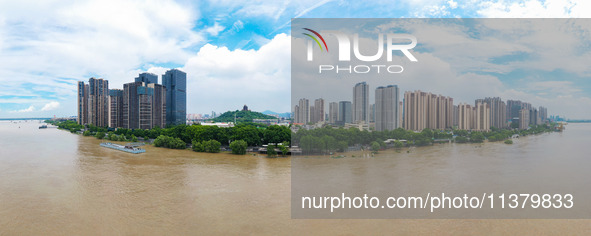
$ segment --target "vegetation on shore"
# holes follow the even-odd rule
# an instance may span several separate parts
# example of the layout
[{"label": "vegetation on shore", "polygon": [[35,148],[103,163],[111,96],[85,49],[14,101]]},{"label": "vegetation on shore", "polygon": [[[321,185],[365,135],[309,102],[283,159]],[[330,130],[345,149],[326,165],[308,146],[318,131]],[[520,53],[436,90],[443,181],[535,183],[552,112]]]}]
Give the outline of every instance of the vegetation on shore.
[{"label": "vegetation on shore", "polygon": [[186,149],[186,144],[184,141],[177,137],[172,137],[164,135],[160,135],[153,141],[153,145],[156,147],[163,147],[173,149]]},{"label": "vegetation on shore", "polygon": [[554,123],[533,126],[526,130],[510,129],[499,129],[493,128],[487,132],[459,130],[437,130],[425,129],[420,132],[416,132],[400,128],[390,131],[361,131],[356,128],[333,128],[329,126],[311,130],[301,129],[296,133],[292,134],[293,138],[292,143],[301,147],[304,153],[321,153],[342,152],[347,151],[348,147],[359,146],[367,148],[374,152],[387,147],[384,141],[390,139],[394,139],[389,146],[396,148],[400,148],[404,146],[421,146],[430,145],[437,142],[476,143],[481,143],[487,140],[490,142],[502,141],[510,138],[514,135],[524,136],[546,132],[553,132]]},{"label": "vegetation on shore", "polygon": [[237,110],[235,111],[230,111],[226,112],[215,118],[211,121],[218,122],[233,122],[236,120],[237,123],[251,122],[255,119],[277,119],[276,117],[257,112],[246,110],[247,111],[241,110]]},{"label": "vegetation on shore", "polygon": [[246,154],[247,144],[244,140],[238,140],[231,142],[229,146],[233,154],[243,155]]},{"label": "vegetation on shore", "polygon": [[[350,147],[366,148],[376,152],[382,149],[390,147],[399,149],[405,146],[420,146],[431,145],[436,142],[477,143],[481,143],[487,140],[491,142],[503,141],[508,144],[513,143],[510,139],[515,135],[524,136],[554,131],[555,124],[545,124],[533,126],[526,130],[493,128],[487,132],[459,130],[435,130],[427,129],[417,132],[400,128],[390,131],[361,131],[355,128],[333,128],[329,126],[311,130],[301,129],[296,133],[292,133],[289,127],[276,125],[266,126],[255,126],[247,124],[240,124],[234,127],[222,128],[215,126],[189,125],[179,125],[162,128],[157,127],[149,130],[133,129],[110,129],[90,125],[86,127],[73,121],[53,122],[47,122],[74,133],[84,130],[83,135],[117,141],[137,141],[137,137],[142,137],[146,140],[154,138],[154,146],[181,149],[191,145],[193,150],[199,152],[220,152],[222,146],[229,147],[232,153],[241,155],[245,154],[248,147],[262,146],[264,144],[274,144],[267,147],[267,154],[274,157],[278,154],[277,149],[281,151],[281,155],[285,156],[289,151],[290,142],[302,149],[303,153],[320,153],[343,152],[348,151]],[[383,141],[390,140],[388,145]]]},{"label": "vegetation on shore", "polygon": [[221,143],[216,140],[207,140],[209,141],[204,141],[200,142],[196,141],[193,141],[193,148],[192,146],[193,151],[199,152],[218,153],[221,151]]},{"label": "vegetation on shore", "polygon": [[262,125],[256,126],[242,123],[236,126],[227,128],[220,128],[216,126],[203,126],[198,124],[190,125],[177,125],[164,128],[156,127],[148,130],[136,129],[125,129],[123,128],[113,129],[91,125],[86,126],[77,124],[75,121],[62,121],[60,122],[47,120],[46,122],[57,126],[62,129],[67,130],[73,133],[81,132],[85,136],[94,136],[100,139],[106,139],[116,141],[130,141],[137,142],[139,136],[146,140],[154,139],[153,144],[157,147],[162,147],[176,149],[182,149],[187,148],[187,145],[191,144],[194,151],[215,153],[220,152],[222,146],[229,146],[232,142],[241,141],[233,146],[241,148],[244,146],[244,151],[237,151],[237,154],[246,153],[247,146],[259,146],[270,143],[288,143],[291,139],[291,131],[289,127],[276,125],[266,126]]}]

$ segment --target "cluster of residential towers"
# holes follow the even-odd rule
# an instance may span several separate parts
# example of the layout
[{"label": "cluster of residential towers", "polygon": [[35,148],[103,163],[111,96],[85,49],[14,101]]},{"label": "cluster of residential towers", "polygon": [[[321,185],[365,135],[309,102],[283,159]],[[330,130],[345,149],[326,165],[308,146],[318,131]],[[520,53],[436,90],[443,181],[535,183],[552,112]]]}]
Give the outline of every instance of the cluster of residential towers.
[{"label": "cluster of residential towers", "polygon": [[547,109],[543,107],[535,108],[529,103],[516,100],[508,100],[506,104],[500,97],[489,97],[482,99],[476,99],[473,105],[465,103],[454,105],[454,100],[450,97],[422,91],[406,91],[400,102],[400,91],[397,85],[380,86],[375,89],[375,104],[369,104],[369,85],[365,82],[360,82],[353,87],[352,101],[329,102],[328,114],[325,113],[324,105],[325,101],[321,98],[314,100],[314,105],[310,106],[309,100],[305,98],[300,99],[294,109],[294,122],[304,124],[322,124],[326,123],[339,126],[352,127],[357,127],[368,130],[372,128],[377,131],[392,130],[400,127],[409,130],[420,131],[426,128],[443,130],[454,128],[464,130],[489,131],[492,127],[501,129],[507,128],[510,123],[517,124],[519,129],[526,129],[531,125],[545,123],[547,119]]},{"label": "cluster of residential towers", "polygon": [[169,124],[185,124],[186,120],[186,73],[177,69],[172,69],[165,72],[162,76],[162,84],[158,84],[158,75],[150,73],[141,73],[133,82],[124,84],[123,89],[109,89],[108,80],[94,78],[90,78],[88,84],[78,81],[78,124],[91,124],[102,127],[137,129],[150,129],[156,127],[164,127]]}]

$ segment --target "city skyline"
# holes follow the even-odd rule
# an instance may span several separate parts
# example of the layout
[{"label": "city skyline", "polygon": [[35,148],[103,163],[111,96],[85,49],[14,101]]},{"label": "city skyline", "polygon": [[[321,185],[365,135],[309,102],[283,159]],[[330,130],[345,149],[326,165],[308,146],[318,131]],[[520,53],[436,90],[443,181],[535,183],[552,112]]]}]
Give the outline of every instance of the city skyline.
[{"label": "city skyline", "polygon": [[[406,90],[424,90],[439,94],[453,94],[455,100],[472,103],[475,98],[498,97],[505,99],[528,101],[534,104],[544,104],[554,114],[573,119],[591,117],[591,111],[579,107],[591,106],[589,77],[591,73],[591,68],[585,63],[591,55],[591,48],[586,46],[587,38],[579,36],[591,31],[591,21],[587,19],[525,19],[321,19],[298,19],[293,21],[292,66],[298,70],[292,78],[292,98],[322,96],[325,100],[336,101],[345,99],[339,94],[348,94],[347,90],[362,80],[371,85],[395,84]],[[340,32],[352,39],[358,37],[363,55],[373,55],[380,42],[378,35],[393,32],[415,36],[418,43],[409,51],[418,61],[411,61],[399,52],[392,52],[393,59],[389,59],[384,55],[375,61],[366,61],[353,55],[345,62],[340,59],[340,41],[332,32]],[[304,27],[312,28],[325,38],[327,45],[333,45],[332,52],[313,51],[314,60],[308,61],[306,48],[309,41],[300,31]],[[381,65],[399,65],[405,69],[399,73],[381,73],[376,69]],[[347,66],[358,66],[365,69],[370,64],[374,70],[349,71]],[[321,64],[325,69],[340,65],[340,69],[318,71]],[[562,51],[558,52],[557,42],[568,42],[561,45]],[[510,32],[524,32],[521,34],[514,34]]]},{"label": "city skyline", "polygon": [[[584,17],[589,15],[585,10],[591,3],[579,2],[573,5],[565,2],[527,0],[528,4],[520,4],[514,1],[489,1],[458,5],[457,1],[437,0],[427,4],[410,1],[365,3],[350,1],[332,1],[264,2],[257,8],[245,1],[220,2],[214,5],[203,2],[172,1],[157,3],[138,1],[82,1],[53,4],[49,2],[0,2],[0,81],[4,86],[0,87],[0,118],[70,116],[76,115],[76,82],[93,76],[108,79],[113,87],[120,87],[141,72],[160,74],[167,68],[179,68],[189,73],[187,87],[196,90],[204,88],[202,92],[188,95],[187,114],[227,111],[245,103],[257,111],[270,110],[278,112],[290,112],[289,88],[290,62],[290,19],[305,17],[382,17],[455,17]],[[591,113],[570,107],[563,107],[558,104],[577,103],[586,106],[591,105],[591,84],[568,66],[565,71],[558,70],[528,75],[527,71],[505,70],[489,76],[491,88],[503,88],[516,99],[532,101],[557,97],[557,101],[549,106],[554,114],[575,119],[590,119]],[[542,46],[532,44],[530,49],[503,56],[510,59],[526,57],[530,51],[545,52]],[[563,35],[565,42],[577,43],[570,35]],[[545,55],[564,55],[549,50]],[[539,61],[541,66],[549,64],[545,61]],[[359,11],[347,11],[353,7]],[[246,90],[251,94],[240,93]]]},{"label": "city skyline", "polygon": [[[348,127],[356,124],[361,129],[369,129],[373,127],[376,131],[393,130],[400,127],[409,130],[420,131],[426,128],[442,130],[456,128],[464,130],[489,131],[493,128],[503,129],[508,128],[509,124],[516,123],[519,129],[525,129],[532,125],[545,124],[549,118],[546,107],[541,105],[537,107],[528,102],[509,99],[505,101],[499,97],[475,98],[473,106],[466,102],[454,103],[454,97],[419,90],[411,91],[406,91],[401,95],[398,85],[377,86],[374,90],[365,82],[357,82],[353,88],[351,100],[355,100],[362,86],[362,91],[375,91],[375,98],[374,103],[369,103],[370,110],[368,121],[353,119],[354,108],[351,101],[329,101],[329,110],[319,110],[307,105],[309,98],[300,98],[298,104],[293,107],[294,123],[299,124],[327,124]],[[305,114],[320,113],[322,117],[328,117],[327,122],[320,120],[306,119]],[[324,99],[320,98],[314,101],[320,101],[324,104]]]}]

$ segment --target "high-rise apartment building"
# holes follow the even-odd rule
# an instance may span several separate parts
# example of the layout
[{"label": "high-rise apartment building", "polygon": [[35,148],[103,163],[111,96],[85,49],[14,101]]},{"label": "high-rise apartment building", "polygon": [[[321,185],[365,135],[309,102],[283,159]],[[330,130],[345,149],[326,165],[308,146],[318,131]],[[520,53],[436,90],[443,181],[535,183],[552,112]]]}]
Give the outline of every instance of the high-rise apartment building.
[{"label": "high-rise apartment building", "polygon": [[353,122],[358,123],[362,122],[367,123],[369,122],[369,85],[365,82],[360,82],[355,85],[353,89],[353,100],[352,107],[353,117]]},{"label": "high-rise apartment building", "polygon": [[375,96],[375,131],[393,130],[399,127],[399,88],[395,85],[390,85],[386,87],[381,86],[376,89]]},{"label": "high-rise apartment building", "polygon": [[338,103],[336,102],[333,102],[329,103],[329,123],[332,124],[336,124],[338,120]]},{"label": "high-rise apartment building", "polygon": [[295,112],[296,114],[295,119],[295,123],[301,123],[306,124],[310,122],[310,113],[309,100],[304,98],[300,99],[297,106],[296,107]]},{"label": "high-rise apartment building", "polygon": [[404,129],[419,131],[426,128],[433,129],[448,129],[453,127],[453,99],[449,97],[418,91],[413,92],[407,91],[404,96]]},{"label": "high-rise apartment building", "polygon": [[108,126],[114,128],[123,127],[123,90],[117,89],[111,89],[109,92],[109,106],[108,110],[109,114],[108,115],[109,119]]},{"label": "high-rise apartment building", "polygon": [[89,86],[82,81],[78,81],[78,88],[77,111],[78,117],[77,115],[78,123],[83,125],[88,123],[88,100]]},{"label": "high-rise apartment building", "polygon": [[187,102],[186,93],[186,73],[177,69],[173,69],[166,71],[162,77],[162,83],[166,89],[166,124],[186,124],[186,106]]},{"label": "high-rise apartment building", "polygon": [[338,122],[341,126],[342,125],[353,122],[352,117],[352,103],[349,101],[341,101],[339,102],[338,115]]},{"label": "high-rise apartment building", "polygon": [[530,121],[529,114],[529,109],[524,109],[526,108],[522,109],[521,109],[519,113],[519,129],[528,129],[529,125],[529,119]]},{"label": "high-rise apartment building", "polygon": [[506,112],[507,120],[511,120],[514,118],[519,118],[519,113],[522,108],[522,102],[518,100],[507,100]]},{"label": "high-rise apartment building", "polygon": [[541,123],[546,123],[546,122],[548,118],[547,112],[547,108],[540,106],[539,109],[539,115]]},{"label": "high-rise apartment building", "polygon": [[459,124],[459,111],[458,106],[454,105],[453,108],[453,127],[457,127]]},{"label": "high-rise apartment building", "polygon": [[478,101],[477,99],[475,106],[470,105],[465,103],[460,103],[457,107],[457,115],[458,129],[463,130],[486,131],[490,131],[490,109],[489,105],[482,100]]},{"label": "high-rise apartment building", "polygon": [[166,123],[166,89],[161,85],[152,83],[148,84],[141,82],[133,82],[131,83],[124,84],[123,97],[123,115],[122,124],[123,128],[136,129],[151,129],[157,126],[160,127],[165,127]]},{"label": "high-rise apartment building", "polygon": [[108,126],[108,98],[109,94],[108,81],[103,79],[97,79],[93,77],[89,79],[89,83],[85,84],[81,80],[78,84],[78,122],[81,124],[92,124],[96,126],[104,127]]},{"label": "high-rise apartment building", "polygon": [[506,105],[505,102],[503,102],[501,98],[497,97],[488,97],[484,99],[477,99],[474,104],[481,103],[487,103],[490,109],[490,126],[497,128],[506,128],[507,126],[507,110],[508,110]]},{"label": "high-rise apartment building", "polygon": [[472,107],[468,104],[464,103],[460,103],[457,107],[458,111],[458,129],[463,130],[471,130],[472,128],[473,115],[474,113]]},{"label": "high-rise apartment building", "polygon": [[313,114],[313,118],[312,122],[315,123],[322,122],[325,120],[325,116],[324,99],[320,98],[319,99],[315,99],[314,104],[314,110],[311,109],[311,113]]},{"label": "high-rise apartment building", "polygon": [[135,82],[143,82],[147,84],[151,83],[158,84],[158,77],[157,75],[152,73],[145,72],[139,74],[138,77],[135,78]]},{"label": "high-rise apartment building", "polygon": [[537,109],[532,107],[533,108],[529,109],[530,115],[529,113],[530,119],[529,123],[532,125],[539,125],[537,124],[541,123],[539,118],[539,114]]},{"label": "high-rise apartment building", "polygon": [[521,104],[521,108],[524,109],[531,110],[532,108],[532,107],[531,103],[523,102]]},{"label": "high-rise apartment building", "polygon": [[310,111],[309,109],[310,118],[309,122],[315,124],[316,122],[316,114],[314,106],[311,106],[309,107]]},{"label": "high-rise apartment building", "polygon": [[374,103],[375,104],[370,104],[369,115],[369,122],[371,123],[375,123],[376,108],[376,104]]},{"label": "high-rise apartment building", "polygon": [[488,104],[486,103],[477,103],[474,108],[474,121],[473,125],[472,130],[481,131],[489,131],[490,129],[490,109]]},{"label": "high-rise apartment building", "polygon": [[427,93],[419,91],[411,92],[407,91],[404,95],[404,128],[408,130],[412,130],[419,131],[425,129],[427,126]]},{"label": "high-rise apartment building", "polygon": [[300,115],[299,113],[300,109],[299,105],[295,105],[294,108],[293,113],[292,111],[292,116],[291,116],[293,120],[294,123],[300,123],[299,120]]},{"label": "high-rise apartment building", "polygon": [[401,128],[403,127],[403,121],[404,123],[403,118],[404,117],[403,102],[401,101],[399,101],[398,108],[399,115],[398,122],[398,127]]}]

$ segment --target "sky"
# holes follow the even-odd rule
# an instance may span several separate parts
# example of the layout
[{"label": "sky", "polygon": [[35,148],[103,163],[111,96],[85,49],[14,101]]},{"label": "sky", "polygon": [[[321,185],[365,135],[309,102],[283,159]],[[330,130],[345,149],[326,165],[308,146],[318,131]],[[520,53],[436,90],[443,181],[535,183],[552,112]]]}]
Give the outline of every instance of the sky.
[{"label": "sky", "polygon": [[[353,88],[357,82],[366,82],[369,86],[369,102],[374,104],[375,90],[378,86],[398,85],[401,100],[403,92],[417,90],[452,97],[456,105],[460,103],[474,104],[476,99],[483,99],[487,97],[500,97],[504,100],[519,100],[530,103],[536,108],[542,106],[561,115],[566,114],[570,117],[589,117],[591,76],[591,19],[490,19],[478,18],[416,19],[303,19],[292,20],[292,106],[297,105],[300,98],[308,98],[312,107],[316,98],[323,98],[326,102],[352,101]],[[417,38],[417,45],[409,52],[417,61],[413,62],[400,52],[394,51],[391,62],[387,61],[385,53],[377,55],[382,57],[375,61],[359,61],[353,54],[348,61],[340,61],[341,49],[334,32],[347,35],[353,45],[359,45],[361,54],[366,56],[375,55],[378,50],[378,35],[403,34]],[[323,48],[329,48],[328,52],[322,49],[308,36],[305,28],[311,28],[320,34],[326,42],[318,42]],[[401,66],[402,73],[388,74],[384,68],[390,65]],[[333,70],[325,70],[319,74],[320,65],[340,66],[339,74]],[[350,73],[342,69],[357,65],[363,73]],[[308,60],[308,43],[313,47],[313,60]],[[376,65],[383,65],[382,72],[377,72]],[[356,44],[353,36],[358,35],[360,43]],[[401,44],[408,44],[409,40],[402,40]]]},{"label": "sky", "polygon": [[[291,18],[458,18],[591,17],[591,2],[566,0],[544,1],[533,0],[517,1],[494,0],[490,1],[419,0],[383,1],[240,1],[230,0],[208,1],[143,1],[139,0],[39,1],[16,1],[0,0],[0,118],[71,116],[76,115],[76,83],[94,77],[108,79],[110,88],[121,88],[124,83],[130,82],[140,73],[146,71],[161,75],[170,68],[179,68],[187,73],[187,113],[207,113],[240,109],[245,103],[252,111],[290,112],[291,75],[290,52],[291,45],[290,26]],[[501,90],[511,88],[512,98],[529,100],[533,103],[548,101],[553,97],[560,98],[556,103],[547,105],[549,113],[576,119],[591,119],[591,109],[580,109],[591,106],[591,85],[586,75],[577,73],[577,79],[564,79],[565,72],[548,70],[535,75],[514,69],[487,75],[488,81]],[[562,101],[578,102],[579,107],[567,107],[560,105]]]}]

